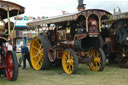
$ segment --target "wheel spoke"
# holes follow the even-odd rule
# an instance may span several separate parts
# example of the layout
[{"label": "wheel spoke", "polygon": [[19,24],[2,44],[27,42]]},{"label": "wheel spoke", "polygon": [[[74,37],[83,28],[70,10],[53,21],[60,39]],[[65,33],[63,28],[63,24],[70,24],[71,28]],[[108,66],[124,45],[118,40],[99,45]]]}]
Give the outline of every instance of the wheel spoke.
[{"label": "wheel spoke", "polygon": [[94,55],[94,50],[92,48],[89,52],[89,57],[93,57]]},{"label": "wheel spoke", "polygon": [[40,52],[39,53],[43,55],[44,51],[43,53],[43,49],[42,49],[38,51]]},{"label": "wheel spoke", "polygon": [[9,66],[9,70],[10,68],[12,71],[13,67],[13,64],[9,64],[8,68]]},{"label": "wheel spoke", "polygon": [[97,61],[95,64],[96,64],[96,67],[98,67]]},{"label": "wheel spoke", "polygon": [[67,62],[65,62],[66,67],[67,66]]},{"label": "wheel spoke", "polygon": [[41,57],[43,57],[44,54],[42,53],[39,54],[42,55]]},{"label": "wheel spoke", "polygon": [[38,60],[35,65],[36,66],[39,64],[40,60]]},{"label": "wheel spoke", "polygon": [[70,52],[68,52],[67,57],[68,55],[68,59],[70,59]]},{"label": "wheel spoke", "polygon": [[71,54],[71,58],[73,61],[73,56]]},{"label": "wheel spoke", "polygon": [[97,63],[99,64],[99,67],[101,67],[101,63]]},{"label": "wheel spoke", "polygon": [[42,59],[40,59],[39,64],[42,65],[43,61],[42,63]]},{"label": "wheel spoke", "polygon": [[[68,49],[64,51],[62,58],[62,65],[65,72],[65,73],[70,74],[75,73],[77,70],[77,64],[78,66],[77,62],[78,64],[77,57],[77,56],[73,50],[72,49]],[[75,60],[76,58],[76,61],[73,60]]]},{"label": "wheel spoke", "polygon": [[102,59],[100,59],[99,63],[102,63]]},{"label": "wheel spoke", "polygon": [[43,60],[43,58],[40,54],[39,58],[41,58],[38,60]]},{"label": "wheel spoke", "polygon": [[68,60],[68,55],[66,55],[65,59]]},{"label": "wheel spoke", "polygon": [[74,65],[72,65],[72,72],[74,69]]},{"label": "wheel spoke", "polygon": [[91,62],[90,64],[92,68],[93,64],[93,63]]},{"label": "wheel spoke", "polygon": [[73,65],[74,63],[74,62],[71,58],[70,60],[70,65]]},{"label": "wheel spoke", "polygon": [[94,49],[94,56],[92,57],[96,57],[97,55],[97,53]]},{"label": "wheel spoke", "polygon": [[11,79],[13,75],[13,74],[12,70],[10,73],[9,71],[9,75]]},{"label": "wheel spoke", "polygon": [[43,52],[44,51],[42,47],[40,50],[40,52]]},{"label": "wheel spoke", "polygon": [[40,41],[39,43],[38,39],[35,39],[35,41],[36,41],[38,45],[40,45]]},{"label": "wheel spoke", "polygon": [[10,55],[9,54],[7,63],[10,64],[11,59],[12,60]]},{"label": "wheel spoke", "polygon": [[40,51],[43,50],[41,42],[39,47]]},{"label": "wheel spoke", "polygon": [[71,65],[69,65],[68,67],[69,73],[71,70]]},{"label": "wheel spoke", "polygon": [[36,55],[33,55],[32,58],[37,58],[38,57],[37,53]]},{"label": "wheel spoke", "polygon": [[39,49],[35,46],[32,46],[32,48],[36,49],[37,50]]},{"label": "wheel spoke", "polygon": [[14,69],[9,69],[9,73],[11,73],[13,70]]},{"label": "wheel spoke", "polygon": [[69,57],[70,60],[72,58],[72,54],[70,52]]}]

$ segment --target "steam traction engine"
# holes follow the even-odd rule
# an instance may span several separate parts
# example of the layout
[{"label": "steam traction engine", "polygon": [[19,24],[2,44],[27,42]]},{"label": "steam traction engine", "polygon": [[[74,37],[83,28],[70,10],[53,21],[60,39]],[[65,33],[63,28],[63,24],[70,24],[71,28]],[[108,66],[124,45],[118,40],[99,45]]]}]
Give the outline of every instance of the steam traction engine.
[{"label": "steam traction engine", "polygon": [[[122,35],[120,34],[126,30],[127,33],[128,31],[128,12],[126,12],[122,13],[124,12],[120,13],[110,16],[111,17],[107,20],[103,20],[102,22],[106,25],[108,25],[108,29],[110,36],[108,37],[104,37],[106,38],[104,42],[107,43],[103,46],[105,47],[106,45],[106,49],[104,50],[107,55],[108,55],[108,60],[109,58],[110,63],[117,63],[119,64],[121,68],[128,68],[128,34],[126,34],[126,36],[122,43],[120,41],[120,37],[124,35],[124,34]],[[121,25],[121,29],[119,30],[118,28],[119,22],[122,22],[123,25]],[[107,38],[110,40],[108,44],[107,39]],[[104,35],[106,33],[102,31]]]},{"label": "steam traction engine", "polygon": [[[16,54],[14,51],[10,50],[7,49],[7,42],[8,44],[10,40],[9,39],[11,31],[13,34],[14,32],[14,27],[11,23],[10,25],[10,20],[9,18],[16,15],[23,14],[24,12],[24,7],[21,6],[15,3],[10,2],[6,1],[4,1],[0,0],[0,76],[2,76],[2,75],[6,77],[8,78],[6,79],[13,81],[17,80],[18,74],[18,64]],[[7,17],[8,21],[9,22],[5,22],[4,19],[6,19]],[[14,36],[12,35],[11,35],[12,37]]]},{"label": "steam traction engine", "polygon": [[67,74],[71,74],[76,72],[78,67],[78,62],[81,63],[88,63],[91,70],[96,71],[101,71],[104,69],[105,61],[105,56],[103,50],[100,48],[102,44],[101,43],[100,35],[101,29],[101,20],[103,20],[107,19],[109,15],[112,15],[110,13],[104,10],[96,9],[88,9],[81,12],[76,13],[72,14],[68,14],[60,16],[48,18],[48,19],[39,20],[27,23],[28,27],[34,28],[39,28],[43,29],[43,32],[38,36],[33,39],[30,48],[30,55],[33,68],[36,70],[49,68],[52,63],[59,59],[63,60],[62,61],[62,65],[64,70]]}]

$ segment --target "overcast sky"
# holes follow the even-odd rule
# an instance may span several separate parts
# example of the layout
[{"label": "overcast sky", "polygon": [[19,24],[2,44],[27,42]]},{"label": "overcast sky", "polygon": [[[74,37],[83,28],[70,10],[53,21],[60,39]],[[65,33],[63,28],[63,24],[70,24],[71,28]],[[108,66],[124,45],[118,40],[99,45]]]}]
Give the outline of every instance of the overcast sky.
[{"label": "overcast sky", "polygon": [[[62,11],[67,11],[69,13],[77,12],[77,8],[76,10],[78,4],[78,0],[5,0],[8,1],[14,2],[21,5],[25,7],[25,14],[23,15],[30,16],[35,16],[33,17],[40,16],[50,16],[61,15],[62,13]],[[84,3],[87,4],[86,7],[88,9],[94,8],[97,9],[102,9],[107,10],[112,13],[113,9],[113,8],[117,7],[117,6],[121,8],[122,11],[128,11],[128,0],[84,0]]]}]

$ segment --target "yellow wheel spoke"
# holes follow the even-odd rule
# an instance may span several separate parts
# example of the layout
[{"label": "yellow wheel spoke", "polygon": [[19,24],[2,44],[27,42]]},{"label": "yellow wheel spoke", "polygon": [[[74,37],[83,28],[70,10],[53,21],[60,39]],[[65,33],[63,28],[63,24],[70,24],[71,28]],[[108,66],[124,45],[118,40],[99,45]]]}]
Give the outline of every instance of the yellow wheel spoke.
[{"label": "yellow wheel spoke", "polygon": [[36,55],[32,56],[32,58],[37,58],[38,57],[37,53]]},{"label": "yellow wheel spoke", "polygon": [[43,57],[44,53],[43,50],[41,50],[39,51],[40,55],[42,55]]},{"label": "yellow wheel spoke", "polygon": [[38,60],[35,65],[36,67],[38,65],[40,61]]},{"label": "yellow wheel spoke", "polygon": [[99,71],[101,67],[102,62],[101,64],[102,61],[102,57],[100,53],[100,50],[91,49],[89,52],[89,57],[93,57],[93,61],[89,63],[89,65],[91,69],[91,70],[95,71]]},{"label": "yellow wheel spoke", "polygon": [[67,63],[65,61],[64,65],[65,63],[65,67],[67,67]]},{"label": "yellow wheel spoke", "polygon": [[42,51],[43,51],[42,44],[40,42],[39,50]]},{"label": "yellow wheel spoke", "polygon": [[66,62],[68,60],[66,56],[65,59]]},{"label": "yellow wheel spoke", "polygon": [[90,65],[93,66],[93,63],[91,61]]},{"label": "yellow wheel spoke", "polygon": [[40,43],[38,39],[35,39],[35,41],[36,41],[39,46],[40,44]]},{"label": "yellow wheel spoke", "polygon": [[39,56],[39,60],[42,60],[44,58],[41,56]]},{"label": "yellow wheel spoke", "polygon": [[43,52],[44,51],[42,47],[40,51],[41,52]]},{"label": "yellow wheel spoke", "polygon": [[71,65],[69,65],[69,69],[68,67],[69,73],[71,70]]},{"label": "yellow wheel spoke", "polygon": [[72,60],[70,60],[70,65],[73,65],[74,63],[74,61]]},{"label": "yellow wheel spoke", "polygon": [[68,56],[66,54],[65,60],[67,61],[68,60]]},{"label": "yellow wheel spoke", "polygon": [[30,57],[32,64],[33,68],[36,70],[38,70],[42,67],[44,54],[44,49],[42,44],[39,38],[37,37],[35,37],[32,41],[31,47],[30,50]]},{"label": "yellow wheel spoke", "polygon": [[70,52],[68,52],[67,57],[68,55],[68,59],[70,59]]},{"label": "yellow wheel spoke", "polygon": [[40,65],[42,65],[43,61],[42,63],[42,59],[40,59],[40,63],[39,61]]},{"label": "yellow wheel spoke", "polygon": [[[76,71],[77,67],[74,66],[77,66],[77,64],[75,64],[77,61],[76,62],[74,60],[75,57],[76,57],[76,54],[74,54],[73,50],[70,49],[70,50],[65,50],[62,57],[62,65],[64,70],[67,74],[71,74]],[[74,54],[74,55],[73,54]],[[75,69],[75,70],[74,70]]]},{"label": "yellow wheel spoke", "polygon": [[71,54],[70,59],[74,60],[73,59],[73,56]]},{"label": "yellow wheel spoke", "polygon": [[98,59],[100,59],[98,63],[102,63],[101,58]]},{"label": "yellow wheel spoke", "polygon": [[68,67],[68,63],[65,62],[65,67],[67,68]]},{"label": "yellow wheel spoke", "polygon": [[37,50],[39,49],[35,46],[32,46],[32,48],[36,49]]},{"label": "yellow wheel spoke", "polygon": [[43,56],[45,54],[41,53],[39,54]]},{"label": "yellow wheel spoke", "polygon": [[72,70],[74,70],[74,65],[72,65]]},{"label": "yellow wheel spoke", "polygon": [[97,63],[99,64],[99,67],[101,67],[101,63]]},{"label": "yellow wheel spoke", "polygon": [[95,55],[95,50],[93,49],[92,48],[89,52],[89,57],[94,57]]},{"label": "yellow wheel spoke", "polygon": [[97,63],[95,63],[96,65],[96,67],[98,67]]}]

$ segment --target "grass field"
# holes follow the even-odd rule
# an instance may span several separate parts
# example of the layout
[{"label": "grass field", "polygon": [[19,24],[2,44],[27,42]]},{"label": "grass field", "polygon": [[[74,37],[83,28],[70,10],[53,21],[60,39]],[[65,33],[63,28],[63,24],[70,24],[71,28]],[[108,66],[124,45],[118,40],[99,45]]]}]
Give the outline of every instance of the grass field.
[{"label": "grass field", "polygon": [[90,71],[88,66],[84,64],[79,64],[79,66],[78,70],[76,74],[69,75],[65,74],[62,68],[63,67],[53,67],[47,70],[44,70],[36,71],[30,68],[28,64],[27,69],[23,70],[21,69],[23,68],[19,68],[19,73],[18,80],[16,81],[9,81],[5,78],[0,78],[0,85],[128,85],[128,69],[122,69],[117,66],[119,65],[113,65],[107,64],[103,72],[96,72]]}]

